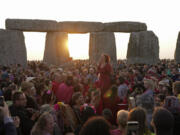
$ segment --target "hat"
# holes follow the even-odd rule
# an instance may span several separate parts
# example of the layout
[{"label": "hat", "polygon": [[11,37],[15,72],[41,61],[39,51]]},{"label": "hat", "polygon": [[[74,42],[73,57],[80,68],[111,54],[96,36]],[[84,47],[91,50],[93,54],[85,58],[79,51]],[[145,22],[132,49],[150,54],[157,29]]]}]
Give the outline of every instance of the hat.
[{"label": "hat", "polygon": [[30,82],[32,80],[36,78],[34,77],[27,77],[26,80],[26,82]]},{"label": "hat", "polygon": [[25,81],[21,83],[21,90],[24,91],[25,91],[30,88],[34,87],[34,84],[30,82]]}]

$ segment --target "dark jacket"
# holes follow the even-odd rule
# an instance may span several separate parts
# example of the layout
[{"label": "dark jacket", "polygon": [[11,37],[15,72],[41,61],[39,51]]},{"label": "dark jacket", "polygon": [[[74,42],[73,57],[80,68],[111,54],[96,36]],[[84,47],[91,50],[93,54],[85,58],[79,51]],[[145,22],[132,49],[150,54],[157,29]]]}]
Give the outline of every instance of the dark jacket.
[{"label": "dark jacket", "polygon": [[[17,135],[16,128],[12,121],[13,120],[6,122],[3,123],[5,124],[0,125],[0,135]],[[10,119],[10,118],[9,117],[9,119]]]},{"label": "dark jacket", "polygon": [[38,110],[38,108],[39,110],[38,105],[35,100],[31,97],[26,95],[27,103],[26,108],[32,108],[36,110]]},{"label": "dark jacket", "polygon": [[13,105],[12,104],[9,109],[12,116],[18,116],[20,119],[20,125],[21,133],[24,135],[30,135],[30,132],[35,122],[30,119],[28,115],[28,113],[26,109],[22,107],[17,107]]}]

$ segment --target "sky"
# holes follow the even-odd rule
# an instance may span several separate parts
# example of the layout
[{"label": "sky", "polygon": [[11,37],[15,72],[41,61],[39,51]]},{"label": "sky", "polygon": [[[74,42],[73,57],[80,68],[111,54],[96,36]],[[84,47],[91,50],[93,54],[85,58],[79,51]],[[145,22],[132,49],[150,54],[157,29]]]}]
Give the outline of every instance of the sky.
[{"label": "sky", "polygon": [[[0,0],[0,30],[5,28],[5,18],[34,19],[44,19],[60,21],[94,21],[103,22],[126,21],[134,21],[143,22],[147,24],[148,30],[152,30],[159,38],[160,52],[160,59],[167,58],[173,59],[177,40],[178,33],[180,30],[180,20],[179,15],[180,11],[179,4],[180,6],[180,1],[176,0]],[[44,48],[45,44],[45,37],[46,33],[30,32],[24,32],[27,51],[28,60],[39,60],[43,59]],[[84,59],[88,58],[88,50],[89,34],[69,34],[69,39],[68,43],[70,54],[73,58],[78,59]],[[129,34],[125,33],[115,33],[116,40],[117,54],[118,59],[122,59],[126,58],[127,48],[129,38]],[[81,50],[84,50],[79,52],[75,51],[75,46]]]}]

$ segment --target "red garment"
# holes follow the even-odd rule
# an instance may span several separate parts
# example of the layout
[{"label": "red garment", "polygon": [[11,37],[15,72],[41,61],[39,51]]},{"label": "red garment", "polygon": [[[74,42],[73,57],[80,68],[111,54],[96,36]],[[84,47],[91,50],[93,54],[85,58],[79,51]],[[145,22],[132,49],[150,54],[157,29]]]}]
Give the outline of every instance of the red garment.
[{"label": "red garment", "polygon": [[110,131],[111,135],[122,135],[122,131],[118,129],[114,129],[116,130],[112,130]]},{"label": "red garment", "polygon": [[111,80],[110,76],[112,71],[112,68],[110,64],[106,64],[102,69],[99,65],[98,68],[98,73],[100,73],[99,84],[101,90],[101,94],[104,95],[105,92],[110,88],[111,84]]},{"label": "red garment", "polygon": [[56,91],[56,96],[59,102],[64,102],[65,104],[69,104],[70,102],[74,91],[72,86],[69,86],[64,83],[60,84],[57,93]]},{"label": "red garment", "polygon": [[113,115],[113,120],[112,118],[111,124],[115,125],[116,123],[116,119],[117,113],[119,110],[119,105],[117,104],[120,104],[120,99],[118,96],[113,99],[109,98],[110,97],[106,98],[103,98],[104,105],[103,103],[104,108],[107,108],[111,110]]},{"label": "red garment", "polygon": [[89,85],[84,85],[83,96],[87,96],[89,88]]},{"label": "red garment", "polygon": [[96,108],[96,114],[101,115],[102,115],[103,108],[103,104],[102,99],[101,99],[98,106]]},{"label": "red garment", "polygon": [[54,81],[52,81],[52,90],[54,93],[55,95],[57,91],[60,84],[61,83],[58,83]]}]

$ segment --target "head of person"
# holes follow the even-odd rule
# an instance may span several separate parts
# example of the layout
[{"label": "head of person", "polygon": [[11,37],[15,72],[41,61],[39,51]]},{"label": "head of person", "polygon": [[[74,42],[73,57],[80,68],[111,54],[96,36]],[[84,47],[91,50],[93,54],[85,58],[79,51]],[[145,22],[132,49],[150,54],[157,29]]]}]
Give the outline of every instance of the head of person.
[{"label": "head of person", "polygon": [[81,117],[82,115],[81,119],[82,117],[82,122],[84,123],[90,118],[94,116],[95,116],[95,111],[92,107],[88,106],[85,106],[81,108],[81,115],[82,113]]},{"label": "head of person", "polygon": [[117,116],[117,123],[120,129],[124,130],[125,128],[126,130],[128,118],[128,111],[123,110],[119,110],[121,111],[118,111]]},{"label": "head of person", "polygon": [[176,97],[177,96],[180,94],[180,81],[177,81],[173,83],[173,93]]},{"label": "head of person", "polygon": [[85,67],[83,70],[83,75],[87,75],[88,73],[88,71]]},{"label": "head of person", "polygon": [[40,116],[38,120],[35,124],[31,132],[32,135],[43,134],[47,134],[47,133],[51,134],[53,133],[54,125],[54,121],[53,117],[50,113],[46,112],[44,113]]},{"label": "head of person", "polygon": [[144,135],[144,134],[146,131],[146,113],[144,109],[140,107],[137,107],[133,109],[129,112],[128,117],[128,121],[137,121],[139,124],[139,132],[138,130],[139,135]]},{"label": "head of person", "polygon": [[125,81],[124,77],[120,76],[118,80],[119,82],[119,84],[123,84]]},{"label": "head of person", "polygon": [[91,74],[94,74],[94,69],[91,67],[89,70],[90,75]]},{"label": "head of person", "polygon": [[73,85],[73,77],[72,76],[68,76],[66,80],[66,85],[71,86]]},{"label": "head of person", "polygon": [[59,73],[55,73],[54,76],[54,81],[58,83],[62,82],[62,78],[60,74]]},{"label": "head of person", "polygon": [[164,102],[166,96],[163,94],[159,94],[155,96],[155,105],[158,106],[163,106]]},{"label": "head of person", "polygon": [[98,104],[101,98],[101,96],[100,91],[96,90],[95,90],[91,92],[91,100],[92,102],[96,102]]},{"label": "head of person", "polygon": [[178,70],[175,68],[172,69],[172,74],[174,74],[174,75],[178,73]]},{"label": "head of person", "polygon": [[159,108],[156,108],[153,114],[152,121],[152,125],[155,131],[156,135],[173,135],[174,119],[173,115],[167,110],[161,107],[157,107]]},{"label": "head of person", "polygon": [[118,89],[116,85],[112,85],[111,89],[112,93],[110,97],[112,100],[116,98],[117,96],[117,91]]},{"label": "head of person", "polygon": [[83,96],[81,92],[75,92],[72,96],[72,105],[74,106],[75,105],[80,106],[84,104],[84,100]]},{"label": "head of person", "polygon": [[144,79],[144,87],[147,89],[154,90],[154,84],[153,80],[149,79]]},{"label": "head of person", "polygon": [[100,60],[100,62],[108,64],[110,61],[110,57],[106,54],[102,54]]},{"label": "head of person", "polygon": [[111,110],[107,108],[105,108],[102,113],[103,117],[108,121],[110,121],[112,119],[113,115]]},{"label": "head of person", "polygon": [[27,100],[25,94],[22,92],[15,92],[13,95],[12,100],[13,98],[13,104],[18,107],[25,107],[27,102]]},{"label": "head of person", "polygon": [[42,95],[42,104],[53,104],[53,101],[55,101],[55,98],[52,91],[50,90],[45,90]]},{"label": "head of person", "polygon": [[36,90],[33,83],[24,81],[24,82],[21,83],[21,89],[26,95],[31,96],[35,96],[36,94]]},{"label": "head of person", "polygon": [[110,135],[110,127],[108,122],[102,117],[94,117],[90,119],[83,125],[83,126],[80,132],[80,135]]}]

